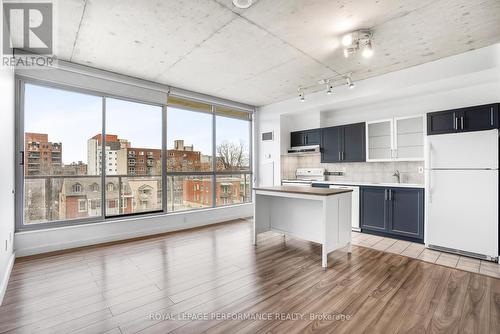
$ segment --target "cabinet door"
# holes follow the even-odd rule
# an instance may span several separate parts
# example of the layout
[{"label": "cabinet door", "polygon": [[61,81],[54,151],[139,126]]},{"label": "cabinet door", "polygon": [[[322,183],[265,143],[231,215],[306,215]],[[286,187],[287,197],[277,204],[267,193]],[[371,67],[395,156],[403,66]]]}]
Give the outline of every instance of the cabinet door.
[{"label": "cabinet door", "polygon": [[424,160],[424,119],[422,115],[413,117],[395,118],[394,124],[395,128],[394,142],[395,150],[395,159],[401,161]]},{"label": "cabinet door", "polygon": [[427,135],[431,135],[451,133],[457,132],[458,125],[457,122],[457,114],[453,111],[444,111],[442,112],[435,112],[427,114]]},{"label": "cabinet door", "polygon": [[393,123],[392,119],[375,122],[371,122],[366,124],[367,133],[367,137],[368,147],[366,148],[368,153],[367,158],[368,161],[388,161],[392,159],[393,145],[393,140],[392,136],[393,130]]},{"label": "cabinet door", "polygon": [[321,162],[331,163],[340,162],[341,160],[341,153],[342,149],[341,138],[341,127],[331,127],[322,129],[321,144],[322,149],[321,152]]},{"label": "cabinet door", "polygon": [[389,221],[388,232],[392,234],[404,236],[413,238],[423,240],[424,214],[424,200],[423,189],[403,188],[391,188],[388,195],[389,209]]},{"label": "cabinet door", "polygon": [[305,145],[320,145],[321,139],[321,130],[319,129],[314,129],[310,130],[304,131],[305,135]]},{"label": "cabinet door", "polygon": [[362,162],[366,161],[366,152],[365,145],[366,147],[365,132],[365,123],[359,123],[355,124],[347,125],[343,127],[343,149],[342,162]]},{"label": "cabinet door", "polygon": [[463,115],[459,120],[460,131],[476,131],[487,130],[491,129],[498,128],[498,105],[484,105],[486,106],[481,106],[463,109]]},{"label": "cabinet door", "polygon": [[297,131],[295,132],[291,132],[291,147],[296,147],[305,145],[305,135],[303,131]]},{"label": "cabinet door", "polygon": [[360,190],[360,225],[362,229],[364,229],[381,232],[386,232],[388,227],[387,198],[388,189],[381,187],[362,187]]}]

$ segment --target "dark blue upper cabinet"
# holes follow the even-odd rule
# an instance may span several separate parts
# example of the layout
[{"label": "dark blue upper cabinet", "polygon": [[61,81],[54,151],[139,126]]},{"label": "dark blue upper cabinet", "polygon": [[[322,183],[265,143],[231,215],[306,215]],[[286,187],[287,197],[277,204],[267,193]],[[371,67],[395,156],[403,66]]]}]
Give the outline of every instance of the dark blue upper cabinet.
[{"label": "dark blue upper cabinet", "polygon": [[343,162],[366,162],[366,141],[365,137],[366,133],[366,127],[365,123],[349,124],[343,127]]},{"label": "dark blue upper cabinet", "polygon": [[433,135],[451,133],[477,131],[499,128],[498,116],[499,110],[498,104],[490,104],[488,105],[484,105],[430,113],[427,114],[427,135]]},{"label": "dark blue upper cabinet", "polygon": [[291,132],[291,147],[307,146],[312,145],[320,145],[321,139],[321,129],[317,128],[319,129],[314,129],[306,130]]},{"label": "dark blue upper cabinet", "polygon": [[357,123],[348,125],[323,128],[322,130],[321,145],[322,149],[321,162],[326,163],[349,162],[362,162],[366,161],[366,156],[365,123]]},{"label": "dark blue upper cabinet", "polygon": [[330,127],[322,129],[322,135],[321,148],[322,146],[321,155],[321,162],[328,162],[330,163],[341,162],[342,158],[342,131],[341,127]]}]

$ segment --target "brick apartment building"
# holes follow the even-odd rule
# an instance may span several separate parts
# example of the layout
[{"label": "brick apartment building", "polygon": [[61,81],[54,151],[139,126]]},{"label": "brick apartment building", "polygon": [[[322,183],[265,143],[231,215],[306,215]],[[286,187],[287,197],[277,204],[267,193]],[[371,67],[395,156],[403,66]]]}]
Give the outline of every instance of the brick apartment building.
[{"label": "brick apartment building", "polygon": [[62,143],[52,142],[48,142],[48,134],[38,133],[25,133],[25,154],[24,158],[25,170],[26,175],[53,175],[61,173],[62,165]]},{"label": "brick apartment building", "polygon": [[[190,207],[211,207],[213,202],[212,195],[211,178],[203,177],[198,178],[184,179],[183,182],[183,197],[184,205]],[[225,205],[238,203],[242,203],[246,201],[245,194],[248,194],[248,189],[246,189],[244,179],[236,177],[229,177],[218,177],[216,184],[216,206]]]},{"label": "brick apartment building", "polygon": [[127,147],[120,150],[117,155],[118,175],[161,175],[161,149]]}]

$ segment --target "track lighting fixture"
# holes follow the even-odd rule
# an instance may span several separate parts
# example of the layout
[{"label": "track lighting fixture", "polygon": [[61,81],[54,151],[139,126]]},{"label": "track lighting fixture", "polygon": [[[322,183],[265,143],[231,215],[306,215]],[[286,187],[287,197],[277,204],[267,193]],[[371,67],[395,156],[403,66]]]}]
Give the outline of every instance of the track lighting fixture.
[{"label": "track lighting fixture", "polygon": [[299,101],[301,102],[305,102],[305,96],[304,92],[300,87],[299,90]]},{"label": "track lighting fixture", "polygon": [[346,79],[346,83],[349,89],[353,89],[355,87],[355,83],[352,80],[351,75],[349,75],[345,77]]},{"label": "track lighting fixture", "polygon": [[356,31],[344,35],[341,40],[341,42],[344,47],[344,56],[347,58],[355,53],[362,48],[362,57],[368,58],[373,55],[372,40],[373,33],[370,30],[364,29]]},{"label": "track lighting fixture", "polygon": [[329,82],[327,83],[327,87],[326,94],[328,95],[332,95],[333,93],[333,85]]}]

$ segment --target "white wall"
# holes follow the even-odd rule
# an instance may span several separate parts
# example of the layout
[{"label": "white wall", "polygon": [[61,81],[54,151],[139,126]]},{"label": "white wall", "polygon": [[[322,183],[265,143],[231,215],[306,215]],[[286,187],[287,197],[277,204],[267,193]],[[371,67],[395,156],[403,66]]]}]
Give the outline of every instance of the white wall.
[{"label": "white wall", "polygon": [[[300,102],[298,97],[262,107],[258,109],[259,121],[256,127],[259,131],[274,131],[277,139],[273,142],[259,143],[258,166],[262,166],[263,162],[274,162],[274,183],[279,185],[281,172],[280,155],[285,154],[289,144],[289,132],[294,130],[346,124],[363,121],[368,121],[398,116],[424,114],[428,112],[496,102],[500,102],[500,43],[492,46],[472,51],[414,67],[357,82],[355,88],[351,90],[344,86],[337,87],[333,95],[329,96],[322,92],[306,94],[306,102]],[[260,179],[266,178],[261,172]]]},{"label": "white wall", "polygon": [[0,141],[2,144],[2,155],[4,160],[0,165],[0,268],[0,304],[3,297],[14,260],[13,238],[14,234],[14,161],[14,114],[15,84],[13,71],[6,69],[0,69]]}]

